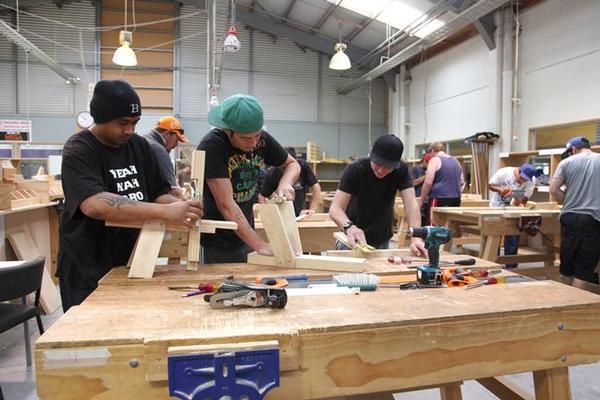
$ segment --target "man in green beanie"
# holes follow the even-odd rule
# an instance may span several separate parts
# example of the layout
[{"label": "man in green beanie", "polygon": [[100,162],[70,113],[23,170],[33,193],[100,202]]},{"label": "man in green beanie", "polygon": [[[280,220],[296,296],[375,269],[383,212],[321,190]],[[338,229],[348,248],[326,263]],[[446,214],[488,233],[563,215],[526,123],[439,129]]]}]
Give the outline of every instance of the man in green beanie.
[{"label": "man in green beanie", "polygon": [[225,99],[222,104],[212,109],[208,115],[208,122],[215,127],[204,136],[197,149],[206,151],[205,168],[204,209],[206,219],[235,221],[238,225],[237,231],[219,230],[214,234],[204,234],[201,238],[203,249],[203,263],[246,262],[247,254],[253,250],[263,255],[273,255],[272,250],[269,244],[262,240],[254,230],[254,222],[252,207],[257,198],[259,170],[266,164],[281,167],[283,174],[276,191],[277,195],[293,200],[295,192],[293,185],[300,173],[300,166],[288,153],[267,131],[263,130],[263,110],[258,100],[253,96],[238,94]]}]

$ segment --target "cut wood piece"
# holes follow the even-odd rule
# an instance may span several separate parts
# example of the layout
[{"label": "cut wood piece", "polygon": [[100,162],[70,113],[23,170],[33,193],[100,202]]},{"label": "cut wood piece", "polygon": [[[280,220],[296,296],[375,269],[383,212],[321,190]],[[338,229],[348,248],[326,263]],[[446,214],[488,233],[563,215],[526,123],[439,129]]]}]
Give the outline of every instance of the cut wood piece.
[{"label": "cut wood piece", "polygon": [[284,266],[293,268],[295,255],[280,212],[277,204],[260,204],[258,209],[269,243],[273,249],[274,257],[284,265]]},{"label": "cut wood piece", "polygon": [[[266,256],[259,254],[256,252],[252,252],[247,255],[247,263],[252,264],[260,265],[273,266],[284,267],[284,264],[273,256]],[[285,267],[289,268],[295,268],[295,263],[293,266],[287,265]]]},{"label": "cut wood piece", "polygon": [[302,254],[303,251],[298,226],[296,222],[294,206],[292,201],[285,201],[278,204],[277,206],[279,209],[283,223],[285,229],[291,245],[292,249],[295,254]]},{"label": "cut wood piece", "polygon": [[[205,152],[200,150],[195,150],[192,154],[191,176],[192,182],[195,187],[194,200],[198,201],[202,201],[203,197],[205,160]],[[187,270],[197,271],[200,260],[200,221],[197,221],[192,229],[189,229],[187,259]]]},{"label": "cut wood piece", "polygon": [[133,257],[129,274],[129,278],[151,278],[153,274],[160,249],[162,244],[166,229],[164,221],[147,221],[144,224],[138,237],[135,248],[135,253]]},{"label": "cut wood piece", "polygon": [[[56,287],[50,275],[48,266],[51,261],[46,257],[43,273],[40,297],[40,303],[45,313],[49,314],[55,311],[61,304],[61,300]],[[17,257],[21,260],[27,261],[35,259],[41,254],[38,250],[33,239],[29,233],[21,231],[8,233],[7,237]]]},{"label": "cut wood piece", "polygon": [[[208,220],[200,220],[200,233],[214,233],[218,229],[237,230],[237,223],[230,221]],[[105,226],[132,228],[141,229],[143,225],[143,221],[120,222],[110,221],[106,221]],[[166,231],[178,231],[187,232],[191,229],[184,225],[166,224]]]},{"label": "cut wood piece", "polygon": [[360,272],[364,271],[366,264],[366,259],[362,258],[346,257],[316,256],[312,255],[304,255],[296,257],[296,268],[338,271]]}]

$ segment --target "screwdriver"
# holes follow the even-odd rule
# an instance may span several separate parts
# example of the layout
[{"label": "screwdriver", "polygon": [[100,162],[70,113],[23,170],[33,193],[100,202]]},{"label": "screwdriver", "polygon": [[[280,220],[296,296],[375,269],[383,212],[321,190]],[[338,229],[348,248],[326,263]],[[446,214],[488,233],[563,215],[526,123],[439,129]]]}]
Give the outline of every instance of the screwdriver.
[{"label": "screwdriver", "polygon": [[[464,288],[468,289],[471,289],[486,285],[501,284],[507,283],[508,281],[508,277],[502,276],[498,276],[500,277],[490,277],[483,280],[474,284],[468,285]],[[522,278],[520,277],[513,277],[516,278]]]},{"label": "screwdriver", "polygon": [[461,259],[453,261],[444,261],[440,262],[440,266],[445,265],[465,265],[463,266],[471,265],[475,265],[476,261],[475,258],[468,258],[466,259]]},{"label": "screwdriver", "polygon": [[217,291],[221,286],[220,284],[208,283],[200,283],[198,286],[198,290],[193,292],[188,293],[182,296],[183,297],[189,297],[198,295],[206,293],[212,293]]}]

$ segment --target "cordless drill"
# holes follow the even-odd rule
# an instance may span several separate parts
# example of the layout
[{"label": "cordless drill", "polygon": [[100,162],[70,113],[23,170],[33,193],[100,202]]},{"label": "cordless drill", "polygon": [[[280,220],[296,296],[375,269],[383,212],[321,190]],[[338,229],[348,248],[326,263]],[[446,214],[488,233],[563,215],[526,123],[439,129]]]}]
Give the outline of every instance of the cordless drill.
[{"label": "cordless drill", "polygon": [[452,236],[452,232],[444,226],[426,226],[428,227],[414,228],[409,228],[408,234],[412,237],[417,237],[423,239],[428,252],[429,264],[417,267],[417,281],[423,285],[442,285],[442,275],[439,266],[439,246],[451,240]]}]

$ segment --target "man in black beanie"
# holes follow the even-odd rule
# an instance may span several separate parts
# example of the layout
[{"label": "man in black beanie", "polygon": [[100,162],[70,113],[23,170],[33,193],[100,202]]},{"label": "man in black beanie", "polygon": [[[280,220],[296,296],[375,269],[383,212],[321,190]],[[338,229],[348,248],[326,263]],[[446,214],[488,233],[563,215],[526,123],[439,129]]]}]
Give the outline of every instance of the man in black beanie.
[{"label": "man in black beanie", "polygon": [[80,304],[97,286],[98,280],[113,267],[126,264],[137,238],[138,230],[105,227],[104,221],[126,222],[159,219],[190,226],[202,215],[203,210],[199,202],[179,200],[168,194],[171,188],[168,182],[161,177],[158,161],[148,142],[134,133],[135,127],[141,116],[141,106],[139,96],[127,82],[119,80],[104,80],[96,83],[90,109],[95,125],[70,137],[64,145],[62,159],[62,183],[65,196],[65,202],[60,223],[60,246],[58,258],[57,275],[60,279],[61,297],[65,313],[72,305]]},{"label": "man in black beanie", "polygon": [[[393,233],[393,210],[396,193],[399,191],[403,201],[408,222],[410,227],[420,227],[421,217],[410,175],[407,165],[401,160],[404,146],[401,140],[393,135],[382,135],[375,142],[368,157],[362,158],[354,161],[345,169],[329,210],[329,215],[344,232],[347,236],[349,243],[353,246],[357,243],[361,245],[369,244],[379,249],[389,249],[389,241]],[[415,254],[427,255],[423,240],[412,237],[410,247]],[[338,242],[337,249],[344,249],[344,245]]]}]

